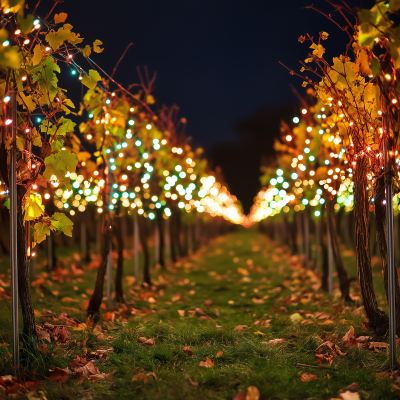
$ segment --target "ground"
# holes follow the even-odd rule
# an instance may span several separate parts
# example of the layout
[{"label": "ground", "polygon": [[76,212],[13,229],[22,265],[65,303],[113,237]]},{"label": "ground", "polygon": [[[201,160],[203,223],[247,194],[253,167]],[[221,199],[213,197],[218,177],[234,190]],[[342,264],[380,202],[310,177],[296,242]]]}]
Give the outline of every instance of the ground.
[{"label": "ground", "polygon": [[[352,293],[357,302],[353,305],[342,304],[337,294],[332,300],[319,287],[318,279],[313,271],[304,269],[299,258],[291,255],[286,248],[252,229],[240,229],[215,240],[189,259],[169,268],[152,271],[155,289],[134,286],[132,277],[125,280],[126,306],[102,311],[102,318],[94,323],[92,329],[75,321],[88,322],[83,308],[94,283],[96,259],[88,266],[81,263],[77,254],[66,254],[63,248],[58,254],[64,265],[63,274],[57,273],[52,280],[45,272],[45,261],[39,259],[33,295],[38,324],[46,322],[53,324],[64,323],[58,314],[67,312],[71,338],[62,344],[46,343],[30,362],[28,369],[37,371],[36,378],[42,382],[39,388],[26,392],[30,399],[207,399],[257,399],[257,389],[261,399],[323,399],[340,398],[340,389],[352,396],[355,391],[361,399],[396,399],[397,395],[392,380],[384,376],[388,368],[387,350],[381,343],[373,347],[356,343],[356,337],[371,335],[360,305],[359,290],[355,283]],[[11,315],[10,299],[1,300],[0,327],[0,375],[10,374],[10,357]],[[82,357],[80,367],[92,358],[98,370],[92,372],[92,379],[85,378],[86,372],[68,374],[65,384],[54,383],[58,376],[48,371],[56,367],[72,369],[77,366],[77,355]],[[329,340],[339,346],[342,353],[335,348],[328,354],[319,356],[323,364],[316,362],[315,351],[320,344]],[[352,275],[356,274],[352,250],[342,249]],[[133,275],[133,255],[126,251],[125,275]],[[382,281],[379,268],[374,270],[377,279],[378,301],[383,304]],[[3,257],[1,283],[6,290],[8,260]],[[358,387],[352,386],[350,391],[344,388],[356,382]],[[329,368],[315,370],[309,365]],[[296,362],[310,366],[295,366]],[[59,379],[65,380],[61,371]],[[358,397],[343,397],[352,400]]]}]

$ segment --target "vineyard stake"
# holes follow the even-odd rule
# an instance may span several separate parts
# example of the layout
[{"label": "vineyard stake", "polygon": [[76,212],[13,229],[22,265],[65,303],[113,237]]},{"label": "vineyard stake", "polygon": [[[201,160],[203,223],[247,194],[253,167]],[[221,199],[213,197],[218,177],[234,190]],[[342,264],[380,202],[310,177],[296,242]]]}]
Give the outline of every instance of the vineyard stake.
[{"label": "vineyard stake", "polygon": [[386,195],[386,212],[387,234],[387,251],[388,273],[388,295],[389,317],[389,357],[391,370],[397,365],[396,355],[396,320],[395,297],[395,278],[394,251],[393,228],[393,221],[392,178],[389,148],[389,138],[386,102],[384,96],[381,96],[381,103],[383,115],[382,120],[382,124],[384,140],[384,160]]},{"label": "vineyard stake", "polygon": [[19,363],[19,325],[18,302],[18,274],[17,251],[17,178],[16,174],[17,158],[16,138],[17,124],[17,115],[16,94],[14,91],[11,95],[10,116],[12,120],[11,133],[12,146],[10,158],[10,208],[11,230],[11,279],[12,301],[12,324],[13,346],[13,371],[14,375],[18,375]]}]

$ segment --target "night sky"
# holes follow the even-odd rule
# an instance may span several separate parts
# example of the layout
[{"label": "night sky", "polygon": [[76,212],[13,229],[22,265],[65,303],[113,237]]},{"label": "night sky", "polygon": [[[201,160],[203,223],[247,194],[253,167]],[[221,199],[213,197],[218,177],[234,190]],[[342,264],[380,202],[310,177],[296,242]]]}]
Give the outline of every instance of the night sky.
[{"label": "night sky", "polygon": [[[260,186],[258,179],[261,159],[273,155],[272,147],[273,139],[279,131],[280,118],[291,119],[298,111],[296,98],[291,88],[290,83],[303,95],[302,80],[289,74],[277,61],[281,61],[295,70],[300,70],[299,61],[307,57],[308,45],[298,43],[298,37],[307,33],[317,38],[320,31],[326,31],[331,35],[324,44],[327,49],[327,61],[345,51],[348,36],[322,15],[304,6],[311,4],[328,13],[333,8],[324,0],[202,0],[147,0],[143,1],[129,0],[100,1],[92,0],[66,0],[56,6],[56,12],[68,12],[67,20],[85,39],[82,45],[91,44],[97,38],[103,42],[105,50],[100,54],[92,54],[94,61],[110,74],[129,42],[134,43],[117,70],[114,78],[125,86],[138,82],[136,67],[147,65],[150,72],[157,72],[155,96],[160,104],[180,106],[180,116],[187,118],[187,134],[192,136],[195,144],[204,147],[213,167],[220,166],[231,191],[238,196],[247,212]],[[81,89],[74,76],[62,78],[62,87],[73,93],[73,99],[78,103]],[[55,3],[51,0],[42,0],[38,13],[40,17]],[[371,6],[371,0],[355,0],[346,2],[352,6]],[[90,68],[84,60],[77,60],[82,67]],[[341,24],[345,25],[344,20],[337,17]]]}]

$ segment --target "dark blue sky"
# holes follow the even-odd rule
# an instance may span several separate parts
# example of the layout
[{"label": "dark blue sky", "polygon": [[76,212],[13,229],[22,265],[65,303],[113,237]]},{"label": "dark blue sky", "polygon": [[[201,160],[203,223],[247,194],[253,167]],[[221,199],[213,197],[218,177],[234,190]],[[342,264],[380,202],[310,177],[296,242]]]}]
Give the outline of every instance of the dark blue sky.
[{"label": "dark blue sky", "polygon": [[[84,44],[100,39],[104,44],[104,53],[92,55],[95,61],[110,73],[129,42],[134,43],[116,73],[116,79],[125,85],[138,81],[135,66],[147,65],[150,71],[156,71],[158,75],[155,95],[161,103],[169,105],[176,103],[188,121],[188,133],[194,137],[195,142],[207,146],[235,138],[234,124],[258,109],[293,102],[295,98],[289,86],[290,81],[301,88],[301,80],[290,76],[278,63],[279,59],[292,67],[298,68],[298,60],[305,58],[307,53],[306,45],[301,45],[297,40],[301,34],[309,33],[317,36],[319,31],[325,30],[331,34],[326,46],[332,46],[336,39],[342,44],[347,37],[330,22],[312,10],[303,9],[311,0],[161,0],[121,0],[107,1],[85,0],[68,0],[56,6],[56,12],[64,11],[68,13],[68,21],[85,39]],[[327,10],[332,8],[323,0],[314,0],[314,5]],[[53,0],[42,0],[41,6],[48,8],[53,4]],[[367,3],[360,0],[356,4]]]},{"label": "dark blue sky", "polygon": [[[293,84],[300,93],[304,93],[301,79],[291,75],[277,62],[281,61],[295,70],[300,70],[299,60],[307,58],[309,43],[298,43],[298,36],[308,33],[317,39],[320,31],[329,32],[329,39],[323,43],[327,49],[326,57],[328,61],[345,52],[349,37],[323,15],[304,7],[310,4],[329,14],[334,8],[324,0],[118,0],[111,1],[85,0],[66,0],[56,6],[56,12],[68,12],[67,20],[84,39],[83,46],[99,38],[104,44],[105,50],[100,54],[91,54],[94,61],[110,74],[128,44],[134,42],[118,69],[115,78],[125,86],[138,82],[136,67],[147,65],[150,72],[157,72],[155,96],[159,103],[168,105],[177,104],[180,108],[180,116],[187,119],[187,134],[193,137],[195,144],[205,147],[212,166],[219,166],[231,190],[243,203],[245,210],[249,209],[260,186],[259,178],[261,161],[273,155],[273,140],[279,133],[280,119],[290,120],[298,111],[298,102],[289,84]],[[83,89],[76,78],[66,72],[61,79],[61,86],[67,88],[74,101],[78,102]],[[39,14],[42,18],[54,4],[54,0],[41,0]],[[370,7],[374,0],[347,0],[350,6]],[[77,57],[77,62],[88,70],[88,65],[85,59]],[[332,14],[342,25],[346,25],[341,16]],[[29,0],[29,4],[34,5],[37,0]]]}]

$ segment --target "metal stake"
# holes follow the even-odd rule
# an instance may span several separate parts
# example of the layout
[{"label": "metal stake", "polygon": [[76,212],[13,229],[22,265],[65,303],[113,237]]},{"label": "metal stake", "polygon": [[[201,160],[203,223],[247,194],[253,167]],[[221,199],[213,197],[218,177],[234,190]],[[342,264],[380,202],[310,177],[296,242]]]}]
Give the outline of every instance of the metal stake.
[{"label": "metal stake", "polygon": [[139,265],[139,234],[138,213],[134,211],[134,253],[135,281],[135,285],[139,285],[140,274]]},{"label": "metal stake", "polygon": [[[112,240],[111,238],[109,245],[109,251],[107,259],[107,300],[108,308],[111,308],[111,298],[112,276]],[[112,193],[112,174],[110,166],[108,168],[107,180],[108,186],[108,199],[107,203],[111,205]],[[111,216],[110,218],[110,225],[111,223]],[[111,229],[111,226],[108,228]]]},{"label": "metal stake", "polygon": [[328,287],[329,295],[332,296],[333,294],[333,257],[332,240],[330,231],[330,227],[329,216],[327,216],[327,231],[328,251]]},{"label": "metal stake", "polygon": [[308,209],[306,209],[304,215],[304,238],[305,258],[305,267],[307,268],[309,267],[310,253],[309,233],[309,218]]},{"label": "metal stake", "polygon": [[160,261],[160,233],[158,223],[159,222],[155,220],[155,260],[155,264],[156,266],[159,265]]},{"label": "metal stake", "polygon": [[47,246],[48,250],[47,254],[48,262],[48,272],[51,272],[53,269],[53,248],[52,241],[53,239],[51,234],[50,233],[47,239]]},{"label": "metal stake", "polygon": [[170,218],[169,218],[165,220],[165,230],[164,235],[166,255],[166,259],[169,260],[170,260],[171,254],[171,250],[170,245],[171,247],[170,240]]},{"label": "metal stake", "polygon": [[384,155],[386,198],[387,242],[388,283],[389,328],[389,356],[391,369],[394,369],[397,363],[396,350],[396,322],[395,285],[395,278],[394,251],[393,228],[393,200],[392,180],[391,165],[389,151],[389,140],[388,123],[386,105],[386,101],[383,95],[381,97],[381,108],[383,112],[382,122],[384,141]]},{"label": "metal stake", "polygon": [[316,254],[315,252],[316,262],[315,269],[319,271],[320,267],[320,232],[319,234],[320,226],[320,221],[318,217],[316,218],[318,218],[315,223],[315,227],[316,243]]},{"label": "metal stake", "polygon": [[19,363],[19,325],[18,302],[18,276],[17,247],[17,177],[16,173],[17,159],[16,134],[17,128],[17,113],[16,94],[14,91],[11,96],[10,118],[12,119],[11,134],[12,144],[10,158],[10,208],[11,230],[11,280],[12,302],[12,317],[13,351],[13,371],[14,375],[18,375]]},{"label": "metal stake", "polygon": [[82,213],[81,226],[81,251],[83,259],[85,257],[86,257],[87,250],[86,246],[87,246],[87,237],[86,223]]}]

